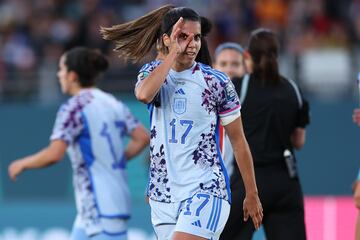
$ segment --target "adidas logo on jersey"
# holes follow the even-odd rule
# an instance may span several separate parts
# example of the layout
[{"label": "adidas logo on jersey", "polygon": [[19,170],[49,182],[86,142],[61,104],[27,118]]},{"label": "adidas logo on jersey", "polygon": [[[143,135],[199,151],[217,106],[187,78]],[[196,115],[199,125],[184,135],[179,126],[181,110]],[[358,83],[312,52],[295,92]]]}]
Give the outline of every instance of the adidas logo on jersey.
[{"label": "adidas logo on jersey", "polygon": [[200,220],[198,220],[194,222],[191,224],[198,227],[202,227],[201,226]]},{"label": "adidas logo on jersey", "polygon": [[185,95],[185,93],[183,89],[181,88],[179,89],[176,91],[175,90],[175,94]]}]

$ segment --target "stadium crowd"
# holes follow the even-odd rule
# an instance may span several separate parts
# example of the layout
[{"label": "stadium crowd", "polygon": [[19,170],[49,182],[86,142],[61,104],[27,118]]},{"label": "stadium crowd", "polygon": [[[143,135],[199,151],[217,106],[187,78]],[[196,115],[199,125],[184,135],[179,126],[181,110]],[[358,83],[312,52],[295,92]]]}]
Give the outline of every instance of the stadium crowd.
[{"label": "stadium crowd", "polygon": [[[234,41],[246,46],[246,40],[251,30],[260,26],[270,28],[278,34],[284,47],[282,55],[289,55],[295,59],[291,67],[295,69],[295,77],[299,77],[296,71],[298,63],[295,58],[308,49],[330,47],[348,50],[357,44],[360,39],[360,0],[341,1],[329,0],[240,0],[236,1],[226,0],[220,4],[215,0],[205,0],[193,1],[179,0],[169,1],[159,0],[155,1],[145,0],[128,1],[105,0],[50,0],[46,1],[34,0],[0,0],[0,99],[4,100],[37,98],[48,101],[57,100],[58,87],[56,81],[51,81],[57,68],[56,61],[64,50],[80,45],[99,49],[109,57],[111,64],[108,76],[100,85],[104,88],[113,92],[124,91],[132,91],[136,72],[137,66],[116,60],[117,56],[112,50],[113,46],[107,42],[102,40],[99,33],[99,26],[105,26],[133,19],[147,11],[169,2],[175,5],[185,5],[190,6],[211,20],[213,24],[213,30],[208,38],[211,51],[223,41]],[[359,50],[351,50],[349,54],[358,54]],[[352,60],[357,58],[353,55]]]}]

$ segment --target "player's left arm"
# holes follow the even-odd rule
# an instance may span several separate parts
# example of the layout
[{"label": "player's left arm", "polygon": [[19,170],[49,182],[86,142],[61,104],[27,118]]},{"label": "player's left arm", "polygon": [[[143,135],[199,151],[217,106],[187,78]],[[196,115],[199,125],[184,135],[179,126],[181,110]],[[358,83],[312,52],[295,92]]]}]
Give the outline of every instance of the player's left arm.
[{"label": "player's left arm", "polygon": [[253,162],[249,146],[245,137],[242,124],[241,117],[237,117],[236,119],[224,126],[226,132],[229,137],[237,164],[242,176],[245,188],[246,194],[243,206],[244,210],[244,220],[246,221],[250,215],[251,219],[252,218],[255,228],[259,230],[262,220],[263,216],[263,212],[261,204],[258,196],[258,192],[256,184]]},{"label": "player's left arm", "polygon": [[[263,211],[261,203],[259,199],[254,170],[253,161],[249,146],[245,137],[242,122],[240,115],[240,105],[238,97],[233,84],[228,78],[222,81],[219,81],[218,87],[215,91],[215,96],[218,96],[217,103],[217,111],[221,121],[221,123],[224,127],[227,134],[230,140],[238,167],[241,173],[245,188],[245,198],[243,204],[244,216],[244,220],[247,221],[248,217],[251,217],[255,227],[257,230],[259,228],[263,217]],[[223,77],[220,72],[215,75],[221,79]]]},{"label": "player's left arm", "polygon": [[294,148],[298,150],[302,148],[305,143],[306,137],[306,126],[310,124],[310,111],[309,102],[300,95],[302,99],[302,103],[300,108],[298,110],[298,114],[297,119],[296,126],[290,137],[291,142]]},{"label": "player's left arm", "polygon": [[60,140],[55,140],[50,142],[50,144],[45,148],[36,153],[14,161],[9,165],[8,172],[11,179],[15,181],[17,176],[27,169],[43,168],[56,163],[60,161],[63,157],[66,151],[67,145],[66,141]]}]

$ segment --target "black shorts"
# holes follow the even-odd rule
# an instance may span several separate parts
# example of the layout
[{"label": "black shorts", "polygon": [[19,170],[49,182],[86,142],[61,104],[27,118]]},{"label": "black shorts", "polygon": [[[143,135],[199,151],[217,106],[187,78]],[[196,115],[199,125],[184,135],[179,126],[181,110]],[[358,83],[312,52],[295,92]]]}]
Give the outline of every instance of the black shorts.
[{"label": "black shorts", "polygon": [[[267,240],[306,240],[306,235],[304,217],[304,206],[302,189],[298,178],[290,178],[287,171],[285,164],[276,164],[257,167],[255,167],[256,180],[260,198],[264,211],[263,225]],[[247,222],[243,222],[243,201],[245,197],[245,191],[241,176],[236,174],[232,179],[231,187],[232,193],[232,199],[230,215],[224,230],[221,235],[220,239],[225,240],[251,240],[255,229],[250,217]]]}]

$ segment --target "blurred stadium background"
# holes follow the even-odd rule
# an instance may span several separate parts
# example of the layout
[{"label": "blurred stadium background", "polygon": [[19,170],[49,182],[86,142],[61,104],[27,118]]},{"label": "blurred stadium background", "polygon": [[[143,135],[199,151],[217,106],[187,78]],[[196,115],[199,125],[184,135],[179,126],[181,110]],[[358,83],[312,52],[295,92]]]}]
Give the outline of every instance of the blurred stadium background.
[{"label": "blurred stadium background", "polygon": [[[63,51],[73,46],[82,45],[100,49],[107,54],[111,62],[111,69],[99,84],[101,88],[115,94],[128,105],[139,119],[148,127],[148,116],[145,107],[134,99],[133,92],[138,66],[120,61],[112,50],[113,46],[99,38],[99,26],[107,26],[135,18],[165,3],[194,8],[202,15],[211,19],[214,25],[212,33],[208,38],[211,51],[222,41],[236,41],[245,46],[251,29],[267,26],[279,34],[282,49],[280,61],[282,72],[296,81],[301,87],[311,105],[312,123],[308,129],[306,146],[298,154],[299,169],[306,198],[306,217],[309,240],[341,240],[354,238],[354,223],[357,212],[351,198],[351,185],[360,166],[360,129],[351,122],[352,109],[359,106],[359,95],[356,77],[360,67],[360,0],[191,0],[176,0],[172,1],[152,0],[0,0],[0,236],[0,240],[66,240],[71,228],[75,214],[70,165],[68,159],[45,170],[27,172],[14,183],[7,177],[7,167],[10,161],[35,151],[47,144],[57,109],[66,98],[61,95],[59,85],[56,78],[57,62]],[[130,222],[130,240],[147,240],[154,239],[150,222],[149,208],[143,200],[147,179],[147,153],[140,157],[129,163],[128,171],[133,203],[133,216]],[[261,230],[253,239],[265,239]]]}]

